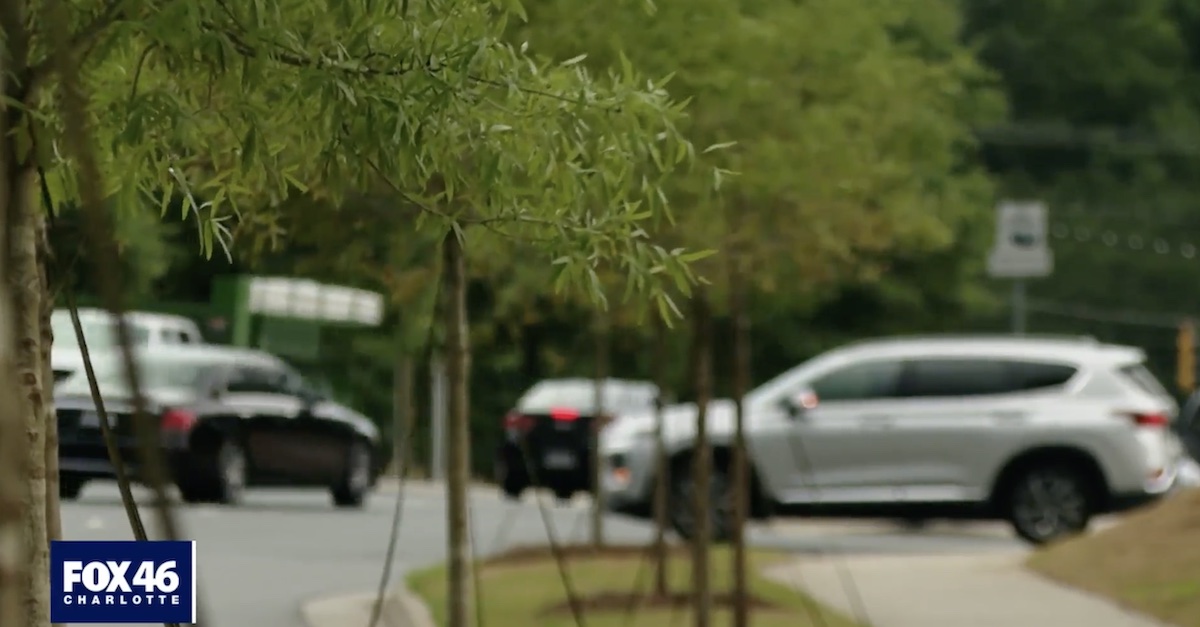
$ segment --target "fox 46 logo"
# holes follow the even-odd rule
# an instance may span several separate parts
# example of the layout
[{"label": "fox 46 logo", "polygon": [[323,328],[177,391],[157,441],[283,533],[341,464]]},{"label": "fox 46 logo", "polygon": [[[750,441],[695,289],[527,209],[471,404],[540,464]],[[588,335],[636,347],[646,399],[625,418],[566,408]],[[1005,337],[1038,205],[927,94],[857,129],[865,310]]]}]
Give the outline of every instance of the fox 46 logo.
[{"label": "fox 46 logo", "polygon": [[51,620],[56,623],[162,623],[193,624],[196,619],[196,576],[195,543],[191,541],[54,541],[51,545]]}]

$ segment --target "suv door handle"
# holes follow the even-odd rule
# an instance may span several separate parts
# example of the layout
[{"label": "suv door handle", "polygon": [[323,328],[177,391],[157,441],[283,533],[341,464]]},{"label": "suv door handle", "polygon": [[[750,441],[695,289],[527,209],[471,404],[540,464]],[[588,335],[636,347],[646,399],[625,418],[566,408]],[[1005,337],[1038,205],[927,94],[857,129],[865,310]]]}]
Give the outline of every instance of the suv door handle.
[{"label": "suv door handle", "polygon": [[1003,410],[999,411],[994,411],[990,413],[991,417],[999,419],[1014,420],[1024,419],[1027,415],[1027,412],[1018,410]]}]

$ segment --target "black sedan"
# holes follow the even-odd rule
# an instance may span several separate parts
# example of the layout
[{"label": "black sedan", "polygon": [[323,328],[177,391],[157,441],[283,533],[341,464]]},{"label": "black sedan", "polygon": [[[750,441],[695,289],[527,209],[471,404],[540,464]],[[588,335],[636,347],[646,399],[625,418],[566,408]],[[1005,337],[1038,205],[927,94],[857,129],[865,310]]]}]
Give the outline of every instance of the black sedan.
[{"label": "black sedan", "polygon": [[[171,477],[186,502],[238,503],[246,486],[327,486],[337,507],[360,507],[377,479],[379,431],[369,419],[315,392],[296,371],[280,359],[258,350],[196,345],[144,350],[139,353],[139,370],[148,412],[157,419],[161,444]],[[100,430],[99,417],[83,372],[60,384],[54,393],[58,419],[61,496],[75,498],[88,480],[115,478]],[[140,473],[130,397],[120,361],[112,354],[96,360],[95,367],[102,400],[126,467],[136,479]]]},{"label": "black sedan", "polygon": [[559,499],[568,499],[580,491],[591,492],[594,487],[591,480],[592,449],[594,432],[622,413],[652,411],[659,394],[657,386],[649,382],[614,379],[606,379],[603,386],[603,408],[596,410],[596,383],[589,379],[553,379],[541,381],[528,390],[504,419],[505,438],[499,449],[495,462],[495,479],[507,497],[518,498],[525,489],[536,486],[551,489]]}]

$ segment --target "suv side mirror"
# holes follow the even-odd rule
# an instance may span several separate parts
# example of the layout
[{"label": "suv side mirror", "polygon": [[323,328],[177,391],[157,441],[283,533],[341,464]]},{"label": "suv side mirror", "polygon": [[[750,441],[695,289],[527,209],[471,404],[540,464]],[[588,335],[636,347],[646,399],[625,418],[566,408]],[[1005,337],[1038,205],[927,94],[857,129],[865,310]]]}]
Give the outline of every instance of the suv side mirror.
[{"label": "suv side mirror", "polygon": [[783,402],[790,416],[794,418],[798,418],[806,412],[815,408],[819,405],[819,399],[815,391],[808,387],[804,387],[784,397]]}]

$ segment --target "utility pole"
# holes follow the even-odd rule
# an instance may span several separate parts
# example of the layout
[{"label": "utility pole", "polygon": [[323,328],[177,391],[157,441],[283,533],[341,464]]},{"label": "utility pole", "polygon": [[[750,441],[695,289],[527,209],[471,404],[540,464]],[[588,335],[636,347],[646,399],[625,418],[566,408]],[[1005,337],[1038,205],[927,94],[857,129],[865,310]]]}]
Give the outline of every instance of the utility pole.
[{"label": "utility pole", "polygon": [[1026,287],[1026,282],[1022,279],[1015,279],[1012,285],[1011,299],[1012,331],[1014,335],[1023,335],[1026,331],[1027,310]]}]

